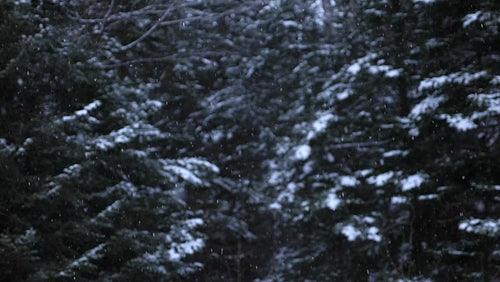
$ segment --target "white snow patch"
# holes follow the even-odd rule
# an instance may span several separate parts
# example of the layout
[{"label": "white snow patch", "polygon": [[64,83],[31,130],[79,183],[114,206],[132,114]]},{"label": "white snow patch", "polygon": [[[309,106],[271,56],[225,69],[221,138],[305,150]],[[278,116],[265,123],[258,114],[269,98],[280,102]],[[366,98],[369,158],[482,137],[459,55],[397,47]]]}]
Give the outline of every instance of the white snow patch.
[{"label": "white snow patch", "polygon": [[177,161],[179,162],[179,163],[186,166],[188,168],[195,168],[192,166],[196,166],[205,168],[209,169],[212,173],[218,174],[220,171],[218,167],[210,162],[203,159],[195,158],[185,158]]},{"label": "white snow patch", "polygon": [[196,185],[204,185],[209,186],[209,183],[202,180],[200,177],[204,175],[207,169],[210,173],[219,173],[219,168],[211,163],[207,161],[201,159],[193,158],[186,158],[184,159],[180,159],[175,161],[171,160],[158,160],[162,165],[162,175],[171,180],[171,181],[175,181],[173,177],[177,176],[190,183]]},{"label": "white snow patch", "polygon": [[401,72],[401,70],[399,69],[395,69],[393,70],[387,71],[385,75],[387,77],[392,78],[399,77]]},{"label": "white snow patch", "polygon": [[113,148],[115,144],[111,142],[108,140],[101,138],[100,138],[96,140],[96,147],[101,150],[105,150],[104,151],[110,148]]},{"label": "white snow patch", "polygon": [[465,28],[474,22],[478,20],[479,16],[481,15],[481,11],[477,11],[477,12],[466,15],[463,19],[463,27]]},{"label": "white snow patch", "polygon": [[359,182],[355,177],[351,176],[341,176],[339,177],[340,183],[340,185],[350,187],[352,187],[358,184],[359,184]]},{"label": "white snow patch", "polygon": [[98,100],[97,100],[93,102],[84,107],[83,109],[75,112],[75,115],[78,116],[83,116],[88,115],[89,112],[97,108],[102,105],[102,102]]},{"label": "white snow patch", "polygon": [[[77,117],[81,117],[88,116],[90,111],[91,111],[97,108],[102,105],[102,102],[98,100],[95,100],[95,101],[89,104],[82,109],[77,111],[75,111],[74,115],[64,116],[62,118],[64,122],[72,121],[76,119]],[[92,121],[94,123],[98,123],[98,120],[94,118],[93,118],[89,121]]]},{"label": "white snow patch", "polygon": [[76,119],[77,118],[73,115],[69,116],[63,116],[62,120],[65,122],[72,121]]},{"label": "white snow patch", "polygon": [[381,240],[382,239],[380,234],[379,233],[379,229],[377,227],[373,226],[372,226],[368,228],[368,230],[367,239],[372,240],[376,242],[380,242]]},{"label": "white snow patch", "polygon": [[412,128],[411,128],[408,133],[410,134],[408,135],[415,137],[419,135],[420,133],[419,129],[416,127]]},{"label": "white snow patch", "polygon": [[373,169],[366,169],[362,170],[359,170],[355,172],[356,175],[361,177],[365,177],[373,172]]},{"label": "white snow patch", "polygon": [[392,69],[391,68],[391,67],[387,65],[371,65],[370,67],[369,65],[368,71],[372,74],[377,74],[382,72],[386,72]]},{"label": "white snow patch", "polygon": [[433,3],[436,1],[434,0],[413,0],[413,3],[421,3],[428,4]]},{"label": "white snow patch", "polygon": [[474,73],[458,72],[436,77],[427,78],[420,82],[418,89],[421,91],[431,89],[436,89],[444,85],[449,83],[465,85],[469,85],[473,81],[485,77],[488,73],[485,71]]},{"label": "white snow patch", "polygon": [[147,252],[143,254],[141,259],[145,260],[148,264],[148,268],[162,274],[166,274],[168,273],[166,269],[163,265],[157,265],[158,263],[161,259],[163,255],[163,254],[158,251],[158,250],[154,253],[151,253]]},{"label": "white snow patch", "polygon": [[276,210],[281,210],[282,206],[282,205],[276,202],[275,202],[269,205],[270,210],[271,209]]},{"label": "white snow patch", "polygon": [[214,142],[216,143],[222,140],[225,136],[224,132],[221,130],[212,130],[209,134],[210,139]]},{"label": "white snow patch", "polygon": [[335,211],[339,205],[340,205],[341,201],[337,196],[335,190],[332,190],[328,195],[326,200],[325,201],[326,206],[330,209]]},{"label": "white snow patch", "polygon": [[403,204],[407,202],[408,200],[408,198],[403,196],[395,196],[391,197],[391,204]]},{"label": "white snow patch", "polygon": [[335,156],[331,153],[327,153],[326,158],[328,162],[333,163],[335,160]]},{"label": "white snow patch", "polygon": [[384,158],[388,158],[398,156],[404,156],[408,155],[409,151],[405,150],[406,151],[398,150],[390,150],[392,151],[384,152],[383,156]]},{"label": "white snow patch", "polygon": [[439,195],[437,194],[428,194],[426,195],[420,195],[418,198],[418,200],[427,200],[438,199],[439,197]]},{"label": "white snow patch", "polygon": [[367,181],[369,184],[373,184],[377,186],[382,186],[386,184],[394,175],[394,172],[390,171],[389,172],[383,173],[376,176],[372,176],[367,179]]},{"label": "white snow patch", "polygon": [[195,185],[200,185],[204,182],[192,172],[186,168],[169,164],[171,165],[164,166],[163,168],[164,170],[172,172],[188,182],[189,182]]},{"label": "white snow patch", "polygon": [[477,126],[473,121],[471,117],[463,117],[462,114],[448,115],[450,114],[443,114],[440,116],[442,119],[446,119],[447,123],[452,127],[453,127],[459,131],[465,131],[476,128]]},{"label": "white snow patch", "polygon": [[353,75],[357,75],[362,68],[362,67],[367,65],[369,61],[375,58],[376,58],[376,54],[371,53],[359,58],[353,61],[355,62],[348,67],[346,68],[347,72]]},{"label": "white snow patch", "polygon": [[322,0],[315,0],[311,5],[311,7],[314,11],[314,20],[317,25],[322,26],[324,25],[325,17],[325,12],[323,8],[323,5]]},{"label": "white snow patch", "polygon": [[281,24],[285,27],[290,28],[288,27],[293,27],[298,28],[300,26],[297,22],[290,20],[284,20],[286,21],[282,21]]},{"label": "white snow patch", "polygon": [[340,101],[347,99],[348,97],[352,95],[353,91],[350,89],[345,89],[345,90],[341,92],[336,95],[337,99]]},{"label": "white snow patch", "polygon": [[149,124],[138,123],[134,123],[134,124],[126,126],[116,131],[113,131],[106,135],[98,137],[94,142],[95,142],[96,147],[102,150],[107,150],[116,146],[116,144],[122,144],[127,143],[134,139],[138,137],[142,138],[146,141],[165,137],[168,136],[155,127]]},{"label": "white snow patch", "polygon": [[[78,176],[82,169],[82,166],[79,164],[74,164],[69,166],[65,168],[64,167],[63,173],[68,175],[69,176]],[[61,174],[57,176],[59,177],[63,177],[63,174]]]},{"label": "white snow patch", "polygon": [[487,190],[500,191],[500,185],[490,185],[484,184],[472,183],[472,186],[476,189]]},{"label": "white snow patch", "polygon": [[309,161],[303,165],[302,169],[302,173],[300,177],[301,178],[302,178],[308,174],[313,171],[315,162],[313,161]]},{"label": "white snow patch", "polygon": [[106,244],[103,243],[91,249],[86,252],[79,258],[67,266],[66,270],[59,272],[59,275],[66,277],[71,275],[73,273],[72,269],[76,268],[83,264],[87,264],[90,263],[90,260],[95,260],[100,258],[104,255],[98,253],[103,250],[106,245]]},{"label": "white snow patch", "polygon": [[352,74],[354,75],[358,73],[361,69],[361,67],[359,63],[355,63],[353,64],[347,68],[347,71]]},{"label": "white snow patch", "polygon": [[296,183],[292,182],[291,182],[289,183],[288,183],[285,190],[280,193],[277,199],[279,203],[280,202],[285,201],[285,200],[290,203],[294,201],[295,197],[295,193],[298,188],[298,186]]},{"label": "white snow patch", "polygon": [[373,217],[367,216],[363,218],[363,222],[365,223],[372,224],[376,221],[375,220]]},{"label": "white snow patch", "polygon": [[[468,99],[475,101],[478,105],[487,107],[487,112],[498,114],[500,113],[500,93],[491,93],[487,94],[483,93],[481,94],[474,94],[468,95]],[[477,113],[473,115],[473,119],[481,117],[483,113]]]},{"label": "white snow patch", "polygon": [[121,200],[117,200],[103,210],[95,217],[90,220],[93,222],[94,222],[98,219],[106,218],[109,214],[120,209],[121,207],[122,202]]},{"label": "white snow patch", "polygon": [[472,233],[494,237],[498,236],[500,229],[500,219],[482,219],[473,218],[460,222],[459,226],[459,230],[463,230],[467,232]]},{"label": "white snow patch", "polygon": [[187,241],[183,243],[173,243],[171,247],[168,251],[169,257],[171,261],[181,261],[179,260],[187,255],[192,254],[201,249],[205,246],[204,240],[200,238],[198,238],[193,240]]},{"label": "white snow patch", "polygon": [[274,186],[281,182],[284,176],[282,172],[278,171],[273,171],[270,175],[268,179],[269,184],[273,185]]},{"label": "white snow patch", "polygon": [[130,138],[124,135],[118,135],[116,136],[115,137],[114,142],[118,144],[123,143],[128,143],[130,140]]},{"label": "white snow patch", "polygon": [[328,125],[331,120],[336,120],[336,116],[330,113],[325,113],[327,114],[321,114],[320,118],[319,118],[315,121],[312,124],[313,130],[309,132],[307,136],[307,140],[310,140],[314,138],[317,134],[322,132],[326,129]]},{"label": "white snow patch", "polygon": [[317,120],[313,123],[313,127],[316,132],[320,132],[325,130],[330,120],[334,119],[334,115],[333,115],[330,113],[329,113],[322,116]]},{"label": "white snow patch", "polygon": [[17,5],[22,4],[27,4],[31,3],[31,0],[19,0],[15,1],[16,6]]},{"label": "white snow patch", "polygon": [[23,144],[23,146],[28,146],[32,144],[33,143],[33,139],[31,138],[26,138]]},{"label": "white snow patch", "polygon": [[438,108],[440,104],[441,103],[447,99],[443,96],[431,96],[424,99],[418,104],[413,108],[409,115],[410,118],[418,120],[420,119],[422,114],[425,114],[430,112]]},{"label": "white snow patch", "polygon": [[303,145],[301,145],[295,148],[295,152],[294,156],[295,160],[304,160],[308,159],[311,153],[311,148],[309,145],[305,144]]},{"label": "white snow patch", "polygon": [[496,75],[490,80],[490,84],[495,85],[500,85],[500,75]]},{"label": "white snow patch", "polygon": [[201,225],[203,225],[204,222],[203,219],[199,218],[193,218],[191,219],[185,220],[185,223],[188,228],[192,228],[191,229]]},{"label": "white snow patch", "polygon": [[347,225],[342,228],[342,234],[346,236],[349,241],[355,241],[358,237],[362,235],[361,231],[360,231],[351,225]]},{"label": "white snow patch", "polygon": [[401,180],[401,185],[402,191],[408,191],[419,187],[425,182],[428,177],[426,174],[422,174],[421,173],[417,174],[411,175],[406,178]]},{"label": "white snow patch", "polygon": [[371,65],[373,66],[369,66],[368,70],[371,74],[375,74],[384,73],[385,77],[392,78],[397,77],[400,75],[401,71],[401,69],[393,69],[393,67],[389,65]]}]

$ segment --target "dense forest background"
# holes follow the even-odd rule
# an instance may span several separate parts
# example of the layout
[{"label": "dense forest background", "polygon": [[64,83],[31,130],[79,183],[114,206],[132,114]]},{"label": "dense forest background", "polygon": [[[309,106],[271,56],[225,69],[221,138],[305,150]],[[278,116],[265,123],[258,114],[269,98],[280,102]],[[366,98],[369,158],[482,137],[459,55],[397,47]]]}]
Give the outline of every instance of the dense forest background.
[{"label": "dense forest background", "polygon": [[490,0],[248,0],[1,0],[0,13],[0,281],[500,281],[500,1]]}]

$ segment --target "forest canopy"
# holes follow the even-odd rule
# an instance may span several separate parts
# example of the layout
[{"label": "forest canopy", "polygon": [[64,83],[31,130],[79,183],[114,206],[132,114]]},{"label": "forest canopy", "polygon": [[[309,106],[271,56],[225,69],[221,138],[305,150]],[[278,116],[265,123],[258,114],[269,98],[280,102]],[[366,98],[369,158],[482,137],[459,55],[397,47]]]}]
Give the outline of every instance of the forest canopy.
[{"label": "forest canopy", "polygon": [[500,1],[422,0],[250,0],[131,0],[3,0],[0,4],[0,232],[0,281],[496,281],[500,276],[500,32]]}]

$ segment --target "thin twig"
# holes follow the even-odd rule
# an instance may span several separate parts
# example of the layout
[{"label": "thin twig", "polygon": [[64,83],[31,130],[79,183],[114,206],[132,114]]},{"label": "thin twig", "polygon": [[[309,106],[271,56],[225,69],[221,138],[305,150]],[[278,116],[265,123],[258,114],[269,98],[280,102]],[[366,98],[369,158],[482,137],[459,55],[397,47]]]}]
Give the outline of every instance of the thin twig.
[{"label": "thin twig", "polygon": [[109,17],[111,14],[112,10],[114,6],[115,0],[111,0],[110,6],[109,7],[104,17],[104,21],[106,21]]},{"label": "thin twig", "polygon": [[105,28],[105,25],[109,17],[110,16],[113,9],[114,8],[115,0],[111,0],[111,2],[105,15],[104,16],[104,20],[101,24],[100,31],[97,33],[102,34]]},{"label": "thin twig", "polygon": [[76,12],[73,13],[77,16],[67,15],[72,19],[79,21],[80,23],[93,24],[105,22],[109,22],[121,20],[125,19],[129,19],[135,16],[141,16],[151,14],[162,14],[166,8],[171,7],[164,5],[149,5],[137,10],[125,12],[118,13],[111,15],[111,13],[108,17],[100,18],[83,18]]},{"label": "thin twig", "polygon": [[205,16],[193,16],[195,17],[190,17],[186,18],[176,19],[162,22],[160,25],[162,26],[166,26],[183,22],[188,22],[198,20],[205,18],[208,18]]},{"label": "thin twig", "polygon": [[181,54],[186,57],[193,56],[225,56],[237,54],[236,53],[228,51],[219,51],[221,52],[213,51],[207,51],[205,52],[183,53],[178,53],[170,55],[159,57],[155,57],[143,58],[132,60],[125,61],[101,65],[100,68],[104,69],[108,69],[135,64],[152,63],[165,62],[170,60],[174,58],[182,58]]},{"label": "thin twig", "polygon": [[127,50],[133,47],[150,35],[162,22],[165,19],[172,9],[172,6],[170,6],[163,14],[153,26],[147,31],[138,38],[130,43],[126,45],[121,47],[120,49],[123,51]]},{"label": "thin twig", "polygon": [[338,149],[346,149],[353,148],[370,147],[374,147],[384,145],[389,143],[391,141],[387,140],[382,140],[384,141],[377,141],[363,142],[349,143],[345,143],[333,144],[327,147],[329,149],[333,149],[331,150]]}]

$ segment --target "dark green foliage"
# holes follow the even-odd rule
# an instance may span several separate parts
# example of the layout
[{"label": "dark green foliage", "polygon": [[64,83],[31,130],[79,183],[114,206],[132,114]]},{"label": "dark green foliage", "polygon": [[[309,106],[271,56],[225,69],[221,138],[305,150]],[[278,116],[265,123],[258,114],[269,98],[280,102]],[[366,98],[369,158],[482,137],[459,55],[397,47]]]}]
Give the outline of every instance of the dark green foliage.
[{"label": "dark green foliage", "polygon": [[0,281],[393,281],[491,281],[500,275],[499,133],[500,77],[499,5],[494,1],[381,1],[377,0],[335,1],[290,0],[274,1],[48,1],[7,0],[0,4],[0,188]]}]

